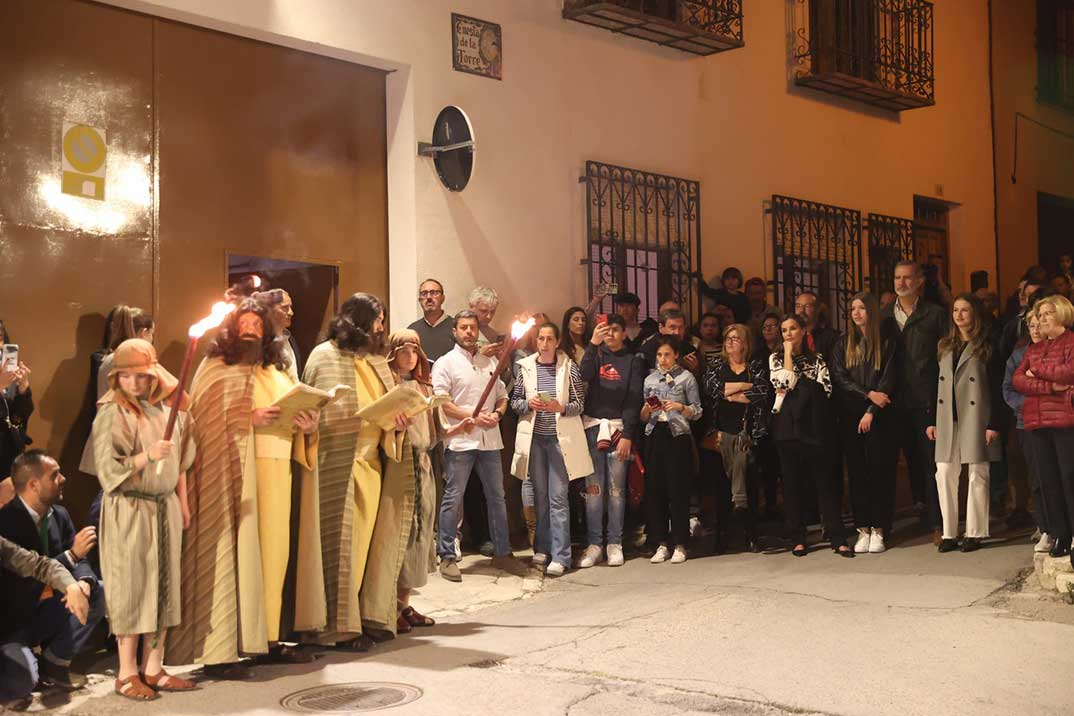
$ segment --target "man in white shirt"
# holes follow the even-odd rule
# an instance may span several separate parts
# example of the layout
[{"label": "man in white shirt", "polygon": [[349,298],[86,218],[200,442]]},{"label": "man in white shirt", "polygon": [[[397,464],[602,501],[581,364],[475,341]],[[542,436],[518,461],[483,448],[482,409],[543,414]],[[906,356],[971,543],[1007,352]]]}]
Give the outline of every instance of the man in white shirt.
[{"label": "man in white shirt", "polygon": [[[440,575],[450,581],[461,581],[454,545],[464,495],[471,471],[475,469],[483,487],[494,549],[493,566],[520,576],[526,573],[525,567],[513,556],[510,547],[500,451],[504,449],[498,425],[507,409],[507,391],[502,381],[496,377],[493,389],[482,404],[473,429],[446,438],[444,464],[445,490],[440,509],[438,551],[441,560]],[[449,425],[453,426],[472,416],[486,386],[496,367],[495,361],[478,350],[479,321],[476,312],[465,310],[456,314],[454,330],[455,348],[437,360],[431,372],[434,393],[450,395],[451,402],[444,404],[442,410]]]}]

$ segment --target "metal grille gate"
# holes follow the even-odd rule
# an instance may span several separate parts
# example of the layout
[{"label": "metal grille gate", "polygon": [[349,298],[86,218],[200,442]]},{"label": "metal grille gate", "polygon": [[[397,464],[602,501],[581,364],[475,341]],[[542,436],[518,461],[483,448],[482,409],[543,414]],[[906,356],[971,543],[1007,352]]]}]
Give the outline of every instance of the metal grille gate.
[{"label": "metal grille gate", "polygon": [[[639,320],[654,316],[661,301],[674,300],[680,304],[691,322],[699,315],[700,299],[698,288],[701,246],[700,182],[591,161],[587,161],[585,175],[579,179],[586,184],[586,199],[588,256],[582,262],[589,265],[588,278],[591,295],[599,284],[615,283],[619,291],[634,291],[641,300]],[[611,310],[609,298],[601,310]]]},{"label": "metal grille gate", "polygon": [[803,291],[813,291],[829,309],[829,323],[840,332],[845,331],[849,304],[862,279],[861,250],[862,227],[860,211],[774,194],[772,201],[773,248],[775,296],[787,313],[793,312],[795,297]]},{"label": "metal grille gate", "polygon": [[869,234],[868,248],[869,288],[879,298],[880,294],[893,288],[894,267],[901,260],[915,260],[914,223],[911,219],[869,213],[867,226]]}]

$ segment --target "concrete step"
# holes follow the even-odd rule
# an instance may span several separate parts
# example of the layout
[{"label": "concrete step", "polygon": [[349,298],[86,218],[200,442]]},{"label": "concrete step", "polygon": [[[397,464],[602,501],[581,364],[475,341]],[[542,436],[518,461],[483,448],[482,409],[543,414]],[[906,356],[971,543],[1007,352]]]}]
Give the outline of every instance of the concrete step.
[{"label": "concrete step", "polygon": [[1065,595],[1071,592],[1074,587],[1074,570],[1069,557],[1054,558],[1045,553],[1034,553],[1034,569],[1035,575],[1043,588],[1047,590],[1056,590]]}]

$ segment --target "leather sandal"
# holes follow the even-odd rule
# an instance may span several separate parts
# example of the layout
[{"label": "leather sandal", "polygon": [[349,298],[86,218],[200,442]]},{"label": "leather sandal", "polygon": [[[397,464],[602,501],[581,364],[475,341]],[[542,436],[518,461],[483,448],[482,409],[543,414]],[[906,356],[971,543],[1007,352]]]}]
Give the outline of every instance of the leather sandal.
[{"label": "leather sandal", "polygon": [[401,616],[404,619],[413,627],[430,627],[436,624],[434,619],[418,613],[413,607],[409,606],[402,611]]},{"label": "leather sandal", "polygon": [[194,691],[200,687],[193,681],[172,675],[163,670],[154,676],[147,673],[140,674],[143,681],[151,688],[157,691],[170,692]]},{"label": "leather sandal", "polygon": [[151,688],[143,682],[139,675],[135,675],[122,679],[115,679],[114,692],[122,697],[137,701],[152,701],[160,698],[159,693]]},{"label": "leather sandal", "polygon": [[270,648],[269,652],[258,657],[259,663],[274,664],[305,664],[313,662],[315,658],[311,653],[301,650],[298,646],[284,645],[279,645]]},{"label": "leather sandal", "polygon": [[376,645],[367,635],[362,634],[353,639],[337,643],[334,648],[341,651],[358,652],[366,652]]},{"label": "leather sandal", "polygon": [[401,614],[397,618],[397,634],[405,634],[410,633],[413,629],[411,625],[407,619]]}]

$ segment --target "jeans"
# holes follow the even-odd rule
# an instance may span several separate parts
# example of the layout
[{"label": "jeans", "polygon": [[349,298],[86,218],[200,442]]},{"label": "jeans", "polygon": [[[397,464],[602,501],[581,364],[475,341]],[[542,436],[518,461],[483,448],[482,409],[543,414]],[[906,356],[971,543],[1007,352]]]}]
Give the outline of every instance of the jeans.
[{"label": "jeans", "polygon": [[0,643],[0,701],[12,701],[29,696],[39,677],[37,662],[36,658],[29,647],[19,642]]},{"label": "jeans", "polygon": [[742,450],[741,445],[743,439],[741,434],[734,434],[721,431],[721,451],[725,473],[730,480],[731,496],[731,503],[735,509],[746,509],[751,506],[749,498],[750,486],[748,482],[749,472],[750,450]]},{"label": "jeans", "polygon": [[607,512],[607,545],[621,545],[626,504],[627,492],[626,484],[629,462],[624,462],[617,457],[614,451],[602,451],[597,448],[597,438],[600,426],[594,426],[586,430],[587,440],[595,472],[585,478],[585,500],[587,535],[588,545],[604,546],[604,517]]},{"label": "jeans", "polygon": [[569,527],[568,487],[569,479],[558,437],[534,434],[532,438],[529,461],[529,481],[533,486],[536,514],[535,552],[549,555],[552,561],[567,567],[571,565],[571,547]]},{"label": "jeans", "polygon": [[1022,429],[1016,431],[1026,464],[1028,475],[1029,490],[1032,498],[1037,526],[1042,533],[1053,534],[1049,526],[1039,473],[1036,464],[1031,435]]},{"label": "jeans", "polygon": [[524,508],[530,507],[534,507],[536,503],[536,489],[533,483],[531,476],[528,476],[523,479],[520,489],[521,497],[521,501]]},{"label": "jeans", "polygon": [[906,458],[914,501],[922,501],[927,507],[931,527],[938,530],[943,526],[935,477],[935,445],[927,438],[926,429],[932,421],[925,408],[911,408],[897,412],[894,416],[899,429],[898,443]]},{"label": "jeans", "polygon": [[455,559],[454,543],[463,499],[471,472],[475,468],[483,489],[487,505],[489,523],[495,556],[505,556],[511,553],[508,530],[500,452],[496,450],[479,450],[455,451],[447,449],[444,457],[445,491],[440,510],[438,555],[446,559]]}]

